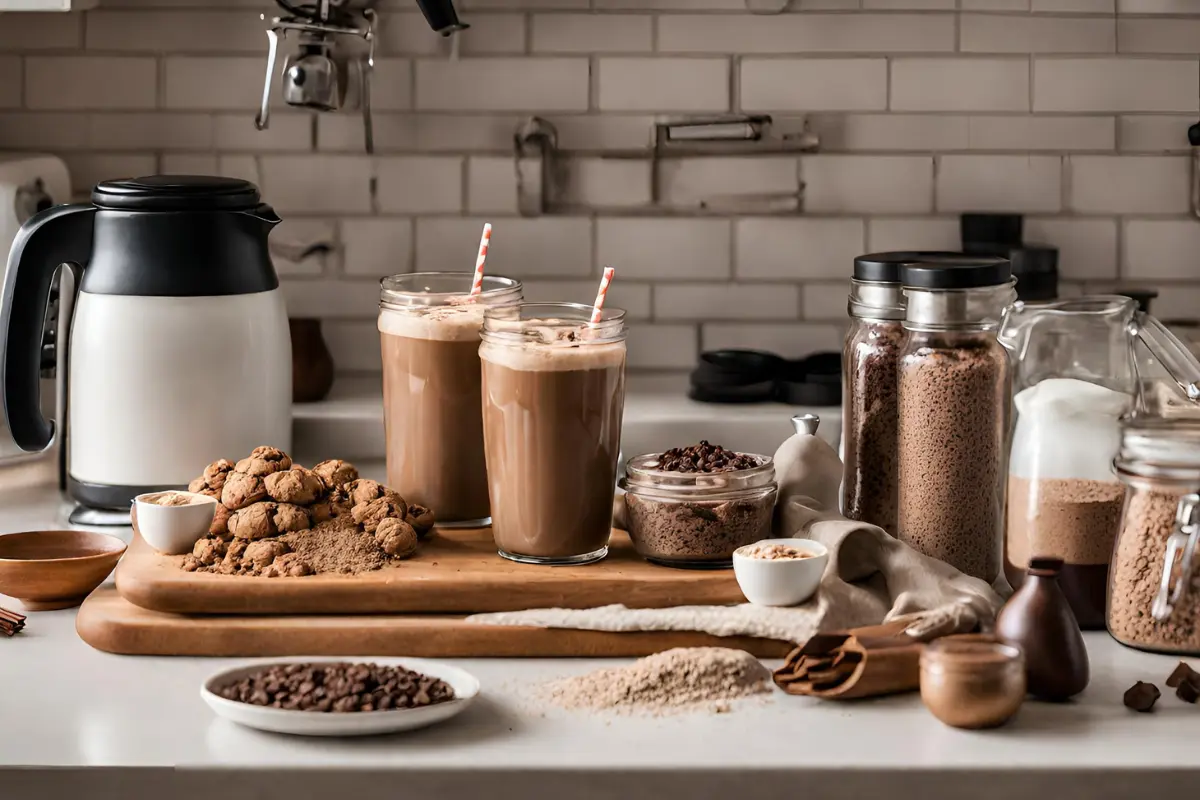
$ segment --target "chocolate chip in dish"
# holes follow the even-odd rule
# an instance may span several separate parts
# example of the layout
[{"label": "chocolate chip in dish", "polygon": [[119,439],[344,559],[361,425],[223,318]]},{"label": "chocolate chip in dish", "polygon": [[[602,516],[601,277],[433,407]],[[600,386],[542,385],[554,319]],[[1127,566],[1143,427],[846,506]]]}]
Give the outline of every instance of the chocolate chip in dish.
[{"label": "chocolate chip in dish", "polygon": [[272,665],[216,688],[214,693],[227,700],[265,707],[323,713],[345,713],[417,708],[455,700],[454,689],[446,681],[397,666],[385,666],[373,663],[330,662]]}]

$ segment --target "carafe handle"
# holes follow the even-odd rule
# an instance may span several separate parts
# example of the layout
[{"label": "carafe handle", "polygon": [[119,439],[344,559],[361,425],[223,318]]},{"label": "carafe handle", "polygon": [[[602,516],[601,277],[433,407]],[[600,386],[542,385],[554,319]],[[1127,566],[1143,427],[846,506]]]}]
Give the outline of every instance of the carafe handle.
[{"label": "carafe handle", "polygon": [[[40,403],[40,374],[41,342],[51,287],[60,265],[67,264],[72,270],[78,288],[81,266],[89,260],[92,248],[95,207],[89,204],[57,206],[38,213],[24,224],[18,232],[9,255],[0,304],[0,368],[5,416],[15,443],[25,452],[43,451],[52,441],[55,425],[42,414]],[[59,319],[59,331],[68,331],[67,320]],[[70,313],[71,303],[62,302],[62,314]]]},{"label": "carafe handle", "polygon": [[[1176,516],[1175,530],[1168,538],[1159,590],[1151,606],[1152,617],[1159,623],[1168,621],[1177,605],[1182,601],[1191,584],[1195,555],[1200,534],[1200,495],[1190,494],[1180,498]],[[1172,585],[1177,559],[1179,559],[1179,574],[1177,582]]]},{"label": "carafe handle", "polygon": [[1190,400],[1200,403],[1200,363],[1189,349],[1156,318],[1140,311],[1134,317],[1138,335],[1151,353],[1163,366]]}]

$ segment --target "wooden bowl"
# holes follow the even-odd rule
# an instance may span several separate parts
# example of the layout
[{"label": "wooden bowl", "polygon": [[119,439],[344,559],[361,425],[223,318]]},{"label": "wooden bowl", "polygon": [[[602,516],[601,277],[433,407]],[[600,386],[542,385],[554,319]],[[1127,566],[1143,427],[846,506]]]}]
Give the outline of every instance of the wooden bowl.
[{"label": "wooden bowl", "polygon": [[0,536],[0,593],[18,599],[26,610],[39,611],[75,607],[111,573],[127,546],[122,540],[110,535],[78,530],[16,532]]}]

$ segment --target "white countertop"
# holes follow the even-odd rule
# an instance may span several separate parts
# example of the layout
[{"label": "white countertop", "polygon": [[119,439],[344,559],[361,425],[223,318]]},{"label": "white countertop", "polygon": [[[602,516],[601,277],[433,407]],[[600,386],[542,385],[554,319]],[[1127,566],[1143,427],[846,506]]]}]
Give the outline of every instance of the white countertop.
[{"label": "white countertop", "polygon": [[[452,662],[477,675],[484,686],[480,700],[457,719],[429,730],[365,740],[308,740],[249,731],[214,717],[197,695],[204,677],[236,660],[115,656],[93,650],[75,636],[73,610],[31,614],[24,633],[0,641],[0,796],[6,800],[66,797],[144,797],[297,798],[341,796],[354,800],[415,797],[562,798],[866,796],[1011,798],[1024,791],[1059,798],[1145,796],[1200,786],[1200,706],[1185,705],[1161,684],[1177,660],[1122,648],[1101,632],[1087,635],[1093,681],[1074,704],[1026,703],[1014,724],[996,731],[971,733],[946,728],[925,711],[916,695],[853,703],[824,702],[776,693],[768,701],[737,704],[733,713],[659,718],[604,717],[532,706],[523,688],[552,677],[585,671],[617,661],[469,659]],[[64,526],[68,508],[51,489],[0,492],[3,532]],[[1165,690],[1154,714],[1138,715],[1121,706],[1121,695],[1136,679],[1156,682]]]}]

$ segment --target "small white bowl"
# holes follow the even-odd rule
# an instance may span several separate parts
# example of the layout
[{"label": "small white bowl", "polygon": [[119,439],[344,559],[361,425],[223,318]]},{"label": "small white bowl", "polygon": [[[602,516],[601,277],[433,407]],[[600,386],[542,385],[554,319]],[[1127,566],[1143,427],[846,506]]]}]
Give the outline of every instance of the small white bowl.
[{"label": "small white bowl", "polygon": [[[216,511],[217,500],[209,496],[190,492],[169,490],[138,495],[135,500],[137,529],[144,540],[159,552],[170,555],[190,554],[196,542],[208,532]],[[193,499],[188,505],[174,506],[163,506],[147,501],[165,494],[182,494]]]},{"label": "small white bowl", "polygon": [[[827,547],[815,541],[791,538],[763,540],[740,548],[733,553],[733,567],[740,589],[751,604],[766,606],[793,606],[808,600],[816,591],[829,559]],[[764,559],[751,557],[745,554],[761,546],[782,545],[811,554],[807,559]]]},{"label": "small white bowl", "polygon": [[[243,726],[279,733],[309,736],[357,736],[376,735],[420,728],[446,720],[465,710],[480,692],[480,682],[470,673],[445,663],[418,658],[294,657],[283,659],[265,659],[235,668],[222,670],[209,678],[200,689],[202,698],[216,714]],[[454,700],[418,708],[385,710],[368,712],[332,713],[281,709],[253,705],[226,699],[216,693],[218,688],[269,666],[299,663],[327,663],[331,662],[370,662],[385,666],[399,666],[441,679],[450,685],[455,694]]]}]

